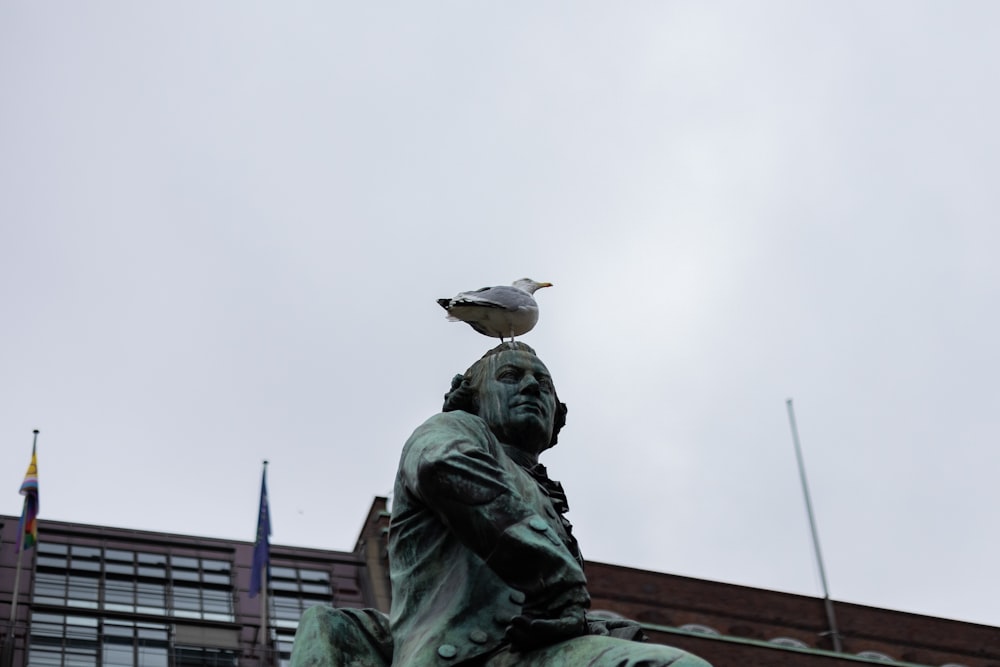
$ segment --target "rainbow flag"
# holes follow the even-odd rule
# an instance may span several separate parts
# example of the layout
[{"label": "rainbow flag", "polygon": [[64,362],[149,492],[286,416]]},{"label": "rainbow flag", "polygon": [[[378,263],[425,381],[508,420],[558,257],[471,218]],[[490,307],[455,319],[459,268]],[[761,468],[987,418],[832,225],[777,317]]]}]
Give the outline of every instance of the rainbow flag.
[{"label": "rainbow flag", "polygon": [[32,457],[24,479],[20,488],[20,494],[25,496],[23,511],[20,519],[19,528],[16,539],[16,552],[20,553],[22,549],[22,537],[23,539],[23,549],[27,550],[34,546],[38,540],[37,518],[39,509],[39,493],[36,448],[37,441],[33,446]]}]

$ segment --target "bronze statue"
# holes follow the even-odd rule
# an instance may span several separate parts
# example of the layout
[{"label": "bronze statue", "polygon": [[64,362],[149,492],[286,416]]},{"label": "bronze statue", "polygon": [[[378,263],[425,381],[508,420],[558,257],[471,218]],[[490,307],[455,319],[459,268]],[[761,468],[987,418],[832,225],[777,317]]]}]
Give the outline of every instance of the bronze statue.
[{"label": "bronze statue", "polygon": [[569,509],[561,485],[551,480],[538,460],[539,453],[555,444],[567,414],[545,366],[527,344],[505,343],[487,353],[463,375],[455,377],[442,409],[417,429],[404,446],[395,485],[389,537],[389,556],[393,598],[389,619],[370,611],[312,608],[303,615],[292,658],[293,667],[355,665],[406,667],[453,665],[484,667],[528,666],[657,667],[709,667],[705,661],[678,649],[630,640],[641,639],[641,629],[632,622],[587,618],[589,599],[579,549],[564,514]]}]

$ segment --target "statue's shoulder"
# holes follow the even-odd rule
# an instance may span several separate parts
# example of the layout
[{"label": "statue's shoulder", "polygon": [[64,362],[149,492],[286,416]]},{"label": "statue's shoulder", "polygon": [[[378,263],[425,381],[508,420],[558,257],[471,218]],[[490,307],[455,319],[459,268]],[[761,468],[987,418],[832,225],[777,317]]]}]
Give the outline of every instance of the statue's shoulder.
[{"label": "statue's shoulder", "polygon": [[460,410],[454,410],[433,415],[417,428],[410,440],[431,436],[438,434],[446,437],[450,435],[454,436],[473,435],[487,436],[490,432],[485,422],[479,416]]},{"label": "statue's shoulder", "polygon": [[414,474],[426,462],[447,458],[470,447],[492,451],[497,449],[496,441],[485,422],[477,416],[463,411],[454,411],[435,414],[418,427],[405,443],[402,451],[400,465],[400,474]]}]

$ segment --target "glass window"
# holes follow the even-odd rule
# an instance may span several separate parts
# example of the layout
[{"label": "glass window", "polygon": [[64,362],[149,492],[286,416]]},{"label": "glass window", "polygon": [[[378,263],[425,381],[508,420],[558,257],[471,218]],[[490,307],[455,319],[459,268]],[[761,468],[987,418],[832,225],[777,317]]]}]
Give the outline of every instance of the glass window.
[{"label": "glass window", "polygon": [[109,549],[111,548],[105,550],[105,560],[126,562],[130,563],[134,561],[135,554],[131,551],[116,549]]},{"label": "glass window", "polygon": [[327,571],[303,569],[299,569],[300,578],[304,582],[324,582],[329,584],[330,576]]},{"label": "glass window", "polygon": [[29,639],[28,664],[49,667],[96,667],[98,654],[98,634],[97,619],[85,617],[33,613],[31,617],[31,627]]},{"label": "glass window", "polygon": [[96,637],[98,622],[97,618],[77,616],[67,616],[66,619],[67,626],[70,628],[70,632],[78,636],[91,637]]},{"label": "glass window", "polygon": [[302,612],[302,608],[301,601],[297,598],[289,598],[277,596],[272,596],[273,615],[274,624],[279,627],[296,627]]},{"label": "glass window", "polygon": [[198,618],[210,620],[234,621],[232,595],[231,563],[226,560],[170,555],[170,576],[172,580],[172,605],[169,613],[183,618]]},{"label": "glass window", "polygon": [[272,617],[277,628],[295,629],[304,610],[318,604],[333,604],[333,597],[329,571],[305,568],[273,567],[271,580],[269,586],[272,592]]},{"label": "glass window", "polygon": [[207,588],[202,590],[205,619],[226,621],[232,619],[232,599],[229,591],[216,589],[209,589]]},{"label": "glass window", "polygon": [[33,643],[29,652],[29,665],[40,667],[61,667],[63,652],[61,646],[55,647],[37,645]]},{"label": "glass window", "polygon": [[101,608],[110,611],[162,616],[170,614],[185,618],[195,618],[230,622],[234,620],[231,562],[218,558],[203,558],[109,548],[72,545],[44,542],[44,549],[40,543],[33,593],[35,603],[87,609]]},{"label": "glass window", "polygon": [[139,658],[138,667],[168,667],[168,648],[165,646],[140,646],[138,653]]},{"label": "glass window", "polygon": [[105,572],[108,574],[119,574],[123,575],[134,576],[135,572],[135,566],[131,563],[109,562],[105,562]]},{"label": "glass window", "polygon": [[61,555],[66,556],[68,553],[68,546],[69,545],[44,541],[36,545],[39,554]]},{"label": "glass window", "polygon": [[276,634],[277,646],[281,667],[287,667],[290,663],[290,659],[294,638],[294,632],[279,629]]},{"label": "glass window", "polygon": [[177,646],[174,651],[175,667],[233,667],[237,665],[237,657],[235,652],[231,650],[209,648]]},{"label": "glass window", "polygon": [[172,575],[173,579],[181,581],[199,581],[199,573],[196,571],[176,569],[176,568],[172,570]]},{"label": "glass window", "polygon": [[106,635],[102,647],[102,663],[103,667],[133,667],[134,663],[134,648],[131,636],[123,637],[124,636]]},{"label": "glass window", "polygon": [[163,615],[166,611],[165,596],[165,585],[158,583],[149,583],[139,581],[136,586],[136,603],[137,611],[142,613]]},{"label": "glass window", "polygon": [[167,561],[166,555],[162,554],[139,552],[137,555],[137,559],[140,564],[147,565],[160,565],[165,566]]},{"label": "glass window", "polygon": [[101,560],[102,549],[98,547],[83,546],[77,545],[72,545],[71,552],[74,558],[80,558]]},{"label": "glass window", "polygon": [[231,569],[230,563],[226,561],[210,559],[202,559],[202,569],[206,571],[215,572],[220,572],[229,573]]},{"label": "glass window", "polygon": [[51,567],[65,569],[67,562],[67,556],[69,552],[68,545],[56,543],[50,543],[43,541],[36,545],[38,552],[36,563],[39,568]]},{"label": "glass window", "polygon": [[125,621],[113,621],[105,620],[103,629],[105,637],[122,637],[131,638],[133,635],[133,624]]},{"label": "glass window", "polygon": [[43,613],[32,613],[31,618],[32,626],[44,624],[57,624],[61,626],[65,621],[64,615]]},{"label": "glass window", "polygon": [[167,626],[147,623],[132,623],[127,621],[106,619],[103,624],[102,667],[168,667],[168,639]]},{"label": "glass window", "polygon": [[38,572],[35,578],[33,596],[34,603],[65,605],[66,595],[66,586],[67,578],[65,574],[59,574]]},{"label": "glass window", "polygon": [[168,661],[168,634],[165,626],[139,623],[137,627],[139,667],[167,667]]},{"label": "glass window", "polygon": [[325,596],[330,596],[330,588],[329,584],[322,584],[302,583],[301,587],[302,593],[310,593]]},{"label": "glass window", "polygon": [[66,602],[67,606],[86,608],[97,608],[98,593],[99,587],[97,578],[87,576],[69,575],[67,582],[67,597]]},{"label": "glass window", "polygon": [[104,599],[104,608],[111,611],[118,611],[135,612],[135,583],[130,580],[107,579],[105,582]]},{"label": "glass window", "polygon": [[173,610],[175,615],[190,618],[200,618],[201,602],[200,589],[195,587],[175,585],[173,589]]},{"label": "glass window", "polygon": [[64,663],[65,667],[97,667],[97,656],[96,649],[92,650],[88,650],[67,648],[64,658]]},{"label": "glass window", "polygon": [[74,570],[90,572],[100,572],[101,564],[99,561],[85,560],[74,558],[71,563],[70,569]]},{"label": "glass window", "polygon": [[161,566],[139,565],[138,572],[139,576],[162,579],[166,578],[166,570],[165,566]]},{"label": "glass window", "polygon": [[66,556],[55,556],[39,554],[36,563],[38,567],[44,568],[48,567],[64,569],[66,568]]},{"label": "glass window", "polygon": [[165,626],[153,624],[137,623],[137,635],[145,643],[166,642],[168,638],[168,634]]}]

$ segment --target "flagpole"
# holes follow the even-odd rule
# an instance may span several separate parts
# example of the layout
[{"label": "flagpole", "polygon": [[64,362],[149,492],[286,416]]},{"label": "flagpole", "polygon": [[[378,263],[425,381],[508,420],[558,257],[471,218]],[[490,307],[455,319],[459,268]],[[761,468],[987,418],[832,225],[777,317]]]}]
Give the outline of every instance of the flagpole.
[{"label": "flagpole", "polygon": [[[16,556],[16,565],[14,582],[13,587],[13,597],[9,621],[12,632],[16,616],[16,611],[19,594],[19,583],[22,566],[22,556],[24,549],[23,538],[18,545]],[[28,501],[26,497],[24,504],[25,506],[22,510],[22,512],[26,511]]]},{"label": "flagpole", "polygon": [[[14,640],[16,612],[19,594],[19,584],[22,566],[22,556],[24,549],[23,538],[17,546],[15,575],[13,585],[13,595],[10,614],[7,631],[2,650],[0,666],[5,667],[12,667],[13,661]],[[28,498],[25,498],[23,512],[27,511]],[[36,437],[39,431],[35,431]]]},{"label": "flagpole", "polygon": [[820,546],[806,475],[803,456],[801,450],[793,406],[792,399],[787,399],[786,403],[789,417],[793,440],[809,523],[824,596],[824,604],[829,626],[829,633],[832,639],[834,650],[839,653],[842,651],[841,641],[837,626],[832,602],[830,598]]},{"label": "flagpole", "polygon": [[[268,556],[268,562],[261,568],[260,575],[261,605],[261,622],[263,630],[264,655],[267,657],[267,662],[273,665],[273,657],[270,653],[269,649],[270,645],[270,633],[268,623],[268,600],[267,577],[269,566],[269,553]],[[265,478],[268,464],[268,460],[263,460],[263,474]],[[269,511],[269,498],[268,500],[268,513]]]},{"label": "flagpole", "polygon": [[265,664],[269,665],[273,664],[269,650],[269,629],[267,621],[267,613],[268,597],[266,587],[267,583],[266,576],[266,571],[262,571],[260,584],[261,586],[261,625],[262,631],[261,635],[262,649],[262,655],[265,660]]},{"label": "flagpole", "polygon": [[[10,621],[12,628],[16,617],[16,610],[19,594],[19,582],[21,571],[21,559],[24,549],[24,541],[23,537],[20,533],[24,528],[19,526],[19,538],[16,542],[18,547],[16,557],[16,566],[14,584],[14,593],[11,608]],[[33,432],[33,456],[34,458],[37,446],[37,441],[39,430],[35,429]],[[28,498],[26,495],[22,510],[22,517],[24,516],[28,505]]]},{"label": "flagpole", "polygon": [[[261,632],[262,654],[266,664],[272,667],[275,663],[273,653],[271,649],[270,632],[268,621],[268,588],[269,552],[267,558],[260,571],[259,589],[261,593]],[[264,459],[263,466],[262,480],[265,480],[268,461]],[[266,501],[267,507],[266,511],[269,515],[269,499],[262,498],[262,503]],[[268,540],[268,534],[258,535],[258,539]],[[267,521],[268,525],[265,533],[269,532],[270,517]],[[264,482],[262,481],[262,494],[264,494]]]},{"label": "flagpole", "polygon": [[[2,667],[9,667],[13,660],[14,638],[17,605],[19,597],[19,585],[22,567],[22,557],[24,550],[25,542],[23,534],[24,527],[19,522],[18,533],[15,542],[17,546],[15,575],[13,585],[13,594],[7,633],[0,656],[3,660]],[[32,460],[35,460],[39,430],[35,429],[33,433],[33,449]],[[28,509],[29,498],[26,494],[22,510],[22,521]]]}]

